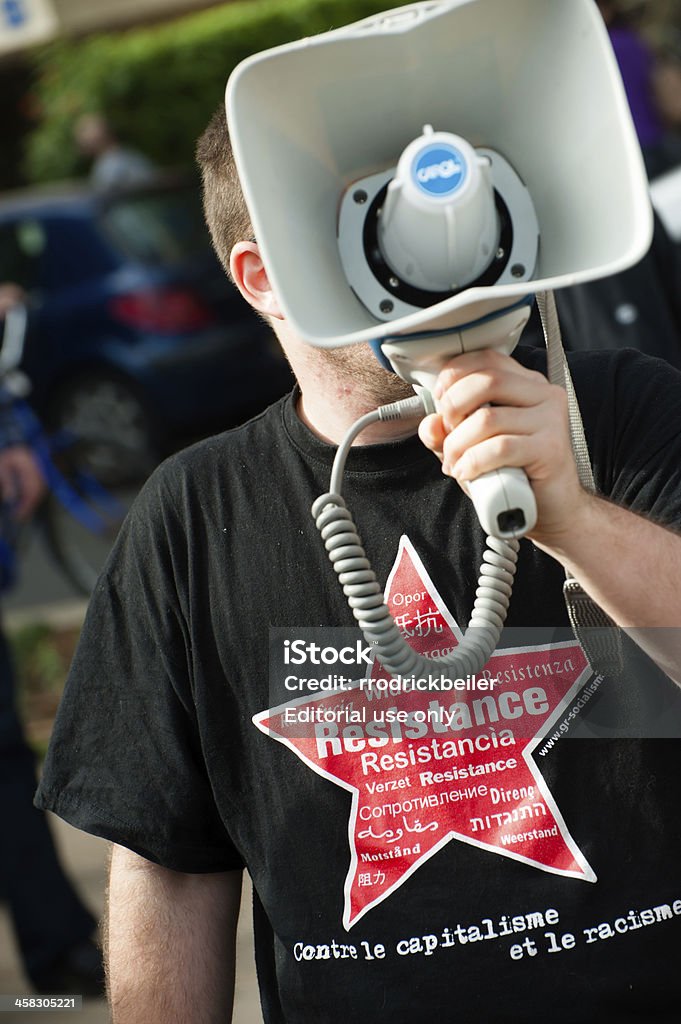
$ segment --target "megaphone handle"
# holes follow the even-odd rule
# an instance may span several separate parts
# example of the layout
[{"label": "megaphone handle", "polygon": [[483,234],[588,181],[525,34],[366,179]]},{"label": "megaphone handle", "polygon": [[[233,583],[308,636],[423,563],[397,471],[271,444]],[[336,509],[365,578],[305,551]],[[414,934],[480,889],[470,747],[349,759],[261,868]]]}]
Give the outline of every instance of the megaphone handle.
[{"label": "megaphone handle", "polygon": [[[433,412],[437,412],[437,404],[432,394],[441,369],[449,360],[462,353],[490,348],[509,353],[515,348],[519,336],[529,317],[529,306],[524,302],[521,307],[512,307],[491,320],[485,320],[465,330],[442,331],[433,336],[416,339],[391,338],[382,343],[382,350],[398,374],[411,383],[420,396],[425,408]],[[466,488],[474,504],[480,523],[488,536],[506,540],[522,537],[536,526],[537,513],[535,497],[524,470],[513,468],[503,468],[481,476],[467,483]]]},{"label": "megaphone handle", "polygon": [[[524,469],[505,467],[482,475],[466,483],[465,488],[474,505],[480,523],[486,535],[505,540],[522,537],[536,526],[537,514],[536,500]],[[415,390],[424,398],[424,392],[430,392],[425,404],[434,410],[438,407],[429,389],[434,385],[437,374],[432,374],[432,380],[427,380],[427,374],[420,373],[421,385],[415,385]]]},{"label": "megaphone handle", "polygon": [[530,531],[536,524],[537,510],[535,497],[526,474],[523,469],[505,467],[481,475],[474,480],[467,482],[466,489],[474,505],[479,520],[487,535],[503,539],[520,538]]}]

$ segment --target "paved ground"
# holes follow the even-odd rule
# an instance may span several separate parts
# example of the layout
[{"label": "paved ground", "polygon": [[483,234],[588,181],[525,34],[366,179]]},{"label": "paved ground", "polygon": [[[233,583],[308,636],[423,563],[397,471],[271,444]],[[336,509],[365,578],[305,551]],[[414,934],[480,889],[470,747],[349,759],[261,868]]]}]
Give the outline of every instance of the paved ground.
[{"label": "paved ground", "polygon": [[[81,894],[97,915],[102,913],[107,852],[107,843],[80,832],[51,816],[63,861],[77,885]],[[234,1024],[258,1024],[262,1019],[259,1005],[252,952],[252,937],[250,917],[250,891],[245,889],[239,934],[237,991]],[[50,1012],[12,1011],[0,1012],[0,1024],[49,1024],[50,1020],[71,1024],[108,1024],[110,1018],[105,1000],[84,1000],[82,1011],[54,1011]],[[0,905],[0,995],[31,995],[30,989],[23,977],[15,951],[8,916],[4,908]]]},{"label": "paved ground", "polygon": [[80,596],[50,559],[39,531],[29,527],[22,544],[19,579],[13,589],[8,593],[3,595],[2,607],[4,613],[17,609],[30,610],[47,604],[54,605]]}]

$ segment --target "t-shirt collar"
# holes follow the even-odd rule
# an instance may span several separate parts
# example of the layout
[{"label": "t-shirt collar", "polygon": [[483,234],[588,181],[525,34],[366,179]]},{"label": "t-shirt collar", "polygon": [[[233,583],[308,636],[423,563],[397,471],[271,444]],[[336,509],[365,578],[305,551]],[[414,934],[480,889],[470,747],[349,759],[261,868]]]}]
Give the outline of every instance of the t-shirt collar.
[{"label": "t-shirt collar", "polygon": [[[400,440],[373,444],[353,446],[348,457],[346,472],[350,474],[355,473],[372,473],[432,465],[438,466],[437,460],[424,446],[416,434]],[[331,467],[337,450],[336,446],[321,439],[301,420],[296,410],[300,396],[300,390],[297,384],[282,404],[282,412],[284,429],[293,445],[307,457]]]}]

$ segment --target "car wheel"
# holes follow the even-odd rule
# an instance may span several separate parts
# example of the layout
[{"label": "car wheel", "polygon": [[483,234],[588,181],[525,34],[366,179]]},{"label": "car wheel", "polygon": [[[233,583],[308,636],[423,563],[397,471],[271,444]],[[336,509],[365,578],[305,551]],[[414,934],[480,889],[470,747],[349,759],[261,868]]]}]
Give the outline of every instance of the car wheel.
[{"label": "car wheel", "polygon": [[112,443],[107,438],[83,440],[72,437],[68,440],[61,437],[64,447],[51,453],[53,477],[51,490],[39,511],[38,520],[53,559],[75,588],[87,596],[91,592],[128,511],[151,468],[137,460],[137,453]]},{"label": "car wheel", "polygon": [[133,385],[122,377],[102,370],[80,376],[61,388],[50,403],[49,418],[51,429],[64,429],[83,439],[107,439],[121,450],[137,453],[137,458],[152,467],[161,458],[158,434],[151,416]]}]

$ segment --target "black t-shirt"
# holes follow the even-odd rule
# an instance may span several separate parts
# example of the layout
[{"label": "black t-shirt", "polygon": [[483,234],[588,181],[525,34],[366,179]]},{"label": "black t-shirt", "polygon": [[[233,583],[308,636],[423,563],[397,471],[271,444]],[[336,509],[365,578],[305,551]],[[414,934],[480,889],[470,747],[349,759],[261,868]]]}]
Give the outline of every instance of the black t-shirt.
[{"label": "black t-shirt", "polygon": [[[681,752],[678,734],[679,690],[658,673],[642,669],[631,651],[626,679],[595,680],[567,629],[560,565],[523,541],[505,638],[487,673],[497,686],[486,693],[391,694],[291,692],[276,671],[269,682],[270,639],[296,627],[352,626],[353,621],[308,509],[327,488],[333,450],[304,428],[289,397],[240,429],[203,442],[161,465],[141,494],[92,597],[85,628],[61,705],[37,801],[74,824],[181,872],[215,872],[247,865],[255,887],[256,958],[267,1022],[417,1022],[429,1020],[521,1024],[550,1018],[558,1023],[677,1021],[681,1008],[676,956],[681,949],[681,827],[677,782]],[[452,647],[468,620],[485,542],[470,504],[417,439],[352,449],[343,490],[399,625],[412,642],[431,655]],[[571,357],[598,486],[614,500],[672,526],[681,524],[681,374],[631,351]],[[294,678],[323,677],[331,668],[290,664]],[[531,349],[519,356],[526,365],[543,368],[545,354]],[[328,717],[304,726],[309,710]]]}]

